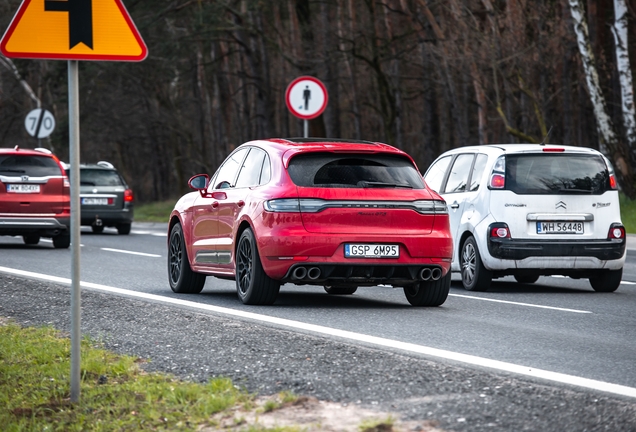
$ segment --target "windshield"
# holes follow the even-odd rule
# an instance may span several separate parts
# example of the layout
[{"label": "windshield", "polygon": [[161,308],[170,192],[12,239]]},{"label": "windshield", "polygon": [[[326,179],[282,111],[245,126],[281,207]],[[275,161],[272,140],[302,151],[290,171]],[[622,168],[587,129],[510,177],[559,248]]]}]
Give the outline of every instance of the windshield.
[{"label": "windshield", "polygon": [[577,154],[525,154],[507,155],[505,165],[505,188],[519,194],[601,194],[610,189],[608,169],[601,155]]},{"label": "windshield", "polygon": [[420,189],[424,188],[423,180],[410,160],[400,156],[381,154],[368,155],[361,154],[308,153],[297,155],[291,159],[288,171],[292,180],[297,186],[335,188],[397,188]]},{"label": "windshield", "polygon": [[57,162],[53,158],[46,156],[34,156],[10,155],[8,156],[0,156],[0,175],[9,176],[20,176],[25,175],[31,177],[38,177],[59,176],[63,175]]}]

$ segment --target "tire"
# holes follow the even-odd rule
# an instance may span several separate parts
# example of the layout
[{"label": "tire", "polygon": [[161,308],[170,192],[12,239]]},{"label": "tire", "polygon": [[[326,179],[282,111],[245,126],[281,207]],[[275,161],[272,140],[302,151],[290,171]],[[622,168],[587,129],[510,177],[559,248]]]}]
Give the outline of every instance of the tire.
[{"label": "tire", "polygon": [[60,248],[64,249],[69,247],[71,241],[70,234],[66,233],[65,234],[61,234],[56,236],[52,238],[54,248]]},{"label": "tire", "polygon": [[350,295],[356,292],[358,287],[356,286],[324,286],[324,289],[328,294],[333,295]]},{"label": "tire", "polygon": [[23,240],[26,245],[36,245],[38,244],[40,240],[40,236],[36,234],[27,234],[22,236]]},{"label": "tire", "polygon": [[123,223],[116,226],[119,235],[127,235],[130,233],[131,229],[131,223]]},{"label": "tire", "polygon": [[526,284],[530,284],[534,283],[539,279],[539,275],[515,275],[514,277],[517,282],[519,283]]},{"label": "tire", "polygon": [[96,234],[100,234],[103,232],[104,228],[104,226],[102,225],[91,225],[92,232]]},{"label": "tire", "polygon": [[486,291],[489,287],[492,281],[492,272],[488,270],[483,266],[480,254],[474,238],[470,235],[463,244],[460,253],[460,261],[462,281],[464,288],[468,291]]},{"label": "tire", "polygon": [[236,255],[236,285],[238,297],[244,304],[251,305],[270,305],[274,303],[280,289],[280,282],[271,278],[264,272],[258,251],[255,238],[252,230],[248,228],[241,235],[239,239]]},{"label": "tire", "polygon": [[442,305],[446,300],[449,293],[451,282],[451,271],[449,270],[447,275],[435,281],[431,280],[410,285],[403,288],[407,301],[413,306],[419,306],[434,307]]},{"label": "tire", "polygon": [[600,271],[597,276],[589,278],[590,283],[593,289],[597,292],[613,292],[617,290],[621,283],[623,270],[622,268],[618,270],[612,270]]},{"label": "tire", "polygon": [[192,271],[189,262],[181,225],[176,223],[171,230],[168,245],[168,273],[170,286],[174,293],[189,294],[195,294],[200,293],[203,288],[205,282],[206,276]]}]

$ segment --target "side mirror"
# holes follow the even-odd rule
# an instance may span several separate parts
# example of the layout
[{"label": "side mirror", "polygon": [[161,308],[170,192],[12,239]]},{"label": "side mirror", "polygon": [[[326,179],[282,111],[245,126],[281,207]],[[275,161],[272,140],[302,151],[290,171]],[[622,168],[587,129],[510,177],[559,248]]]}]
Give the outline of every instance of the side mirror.
[{"label": "side mirror", "polygon": [[193,176],[189,179],[188,184],[190,188],[196,190],[201,191],[205,190],[208,184],[210,177],[206,174],[201,174]]}]

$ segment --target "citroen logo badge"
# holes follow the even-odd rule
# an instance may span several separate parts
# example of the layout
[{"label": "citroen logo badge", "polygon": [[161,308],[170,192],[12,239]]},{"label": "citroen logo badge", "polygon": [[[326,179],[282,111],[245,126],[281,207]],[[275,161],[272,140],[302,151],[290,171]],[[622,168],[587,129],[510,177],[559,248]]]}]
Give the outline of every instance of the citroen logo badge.
[{"label": "citroen logo badge", "polygon": [[567,209],[567,206],[565,202],[561,201],[560,201],[556,204],[555,208],[558,209],[562,208],[563,209]]}]

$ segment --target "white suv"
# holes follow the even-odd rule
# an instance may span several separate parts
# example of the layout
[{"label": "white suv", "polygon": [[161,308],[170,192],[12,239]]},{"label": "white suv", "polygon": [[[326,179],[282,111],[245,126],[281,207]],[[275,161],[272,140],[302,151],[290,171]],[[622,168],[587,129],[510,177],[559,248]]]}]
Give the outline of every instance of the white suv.
[{"label": "white suv", "polygon": [[454,241],[452,271],[461,271],[463,287],[472,291],[486,291],[494,278],[511,275],[520,283],[533,283],[542,275],[563,275],[575,278],[588,278],[595,292],[613,292],[620,286],[625,259],[626,241],[625,229],[621,222],[617,185],[612,166],[600,152],[580,147],[528,144],[506,144],[461,147],[442,154],[429,168],[424,176],[426,183],[446,200],[449,207],[451,230]]}]

